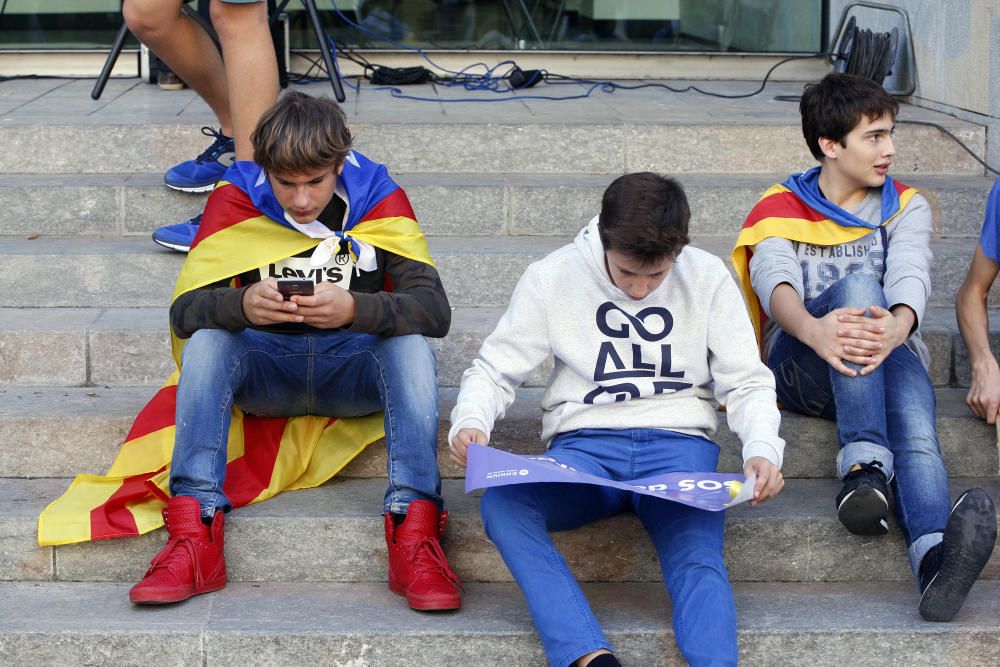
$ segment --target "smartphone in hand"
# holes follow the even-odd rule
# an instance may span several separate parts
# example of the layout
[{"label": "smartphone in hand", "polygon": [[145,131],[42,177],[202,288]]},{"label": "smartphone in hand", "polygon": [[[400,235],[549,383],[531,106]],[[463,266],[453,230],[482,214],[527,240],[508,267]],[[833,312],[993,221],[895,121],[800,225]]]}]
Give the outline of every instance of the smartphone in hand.
[{"label": "smartphone in hand", "polygon": [[291,296],[296,295],[310,296],[314,294],[314,283],[311,279],[293,278],[277,278],[277,289],[287,301]]}]

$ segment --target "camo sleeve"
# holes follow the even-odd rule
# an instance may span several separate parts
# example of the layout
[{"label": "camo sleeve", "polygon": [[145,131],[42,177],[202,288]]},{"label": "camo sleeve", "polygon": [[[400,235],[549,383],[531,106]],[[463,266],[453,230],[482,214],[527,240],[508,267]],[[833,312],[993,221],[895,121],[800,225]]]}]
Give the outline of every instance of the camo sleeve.
[{"label": "camo sleeve", "polygon": [[170,307],[170,324],[176,336],[183,339],[189,338],[199,329],[211,328],[237,331],[247,328],[250,324],[243,314],[242,305],[242,294],[247,287],[237,288],[229,287],[230,281],[224,280],[186,293],[178,297]]}]

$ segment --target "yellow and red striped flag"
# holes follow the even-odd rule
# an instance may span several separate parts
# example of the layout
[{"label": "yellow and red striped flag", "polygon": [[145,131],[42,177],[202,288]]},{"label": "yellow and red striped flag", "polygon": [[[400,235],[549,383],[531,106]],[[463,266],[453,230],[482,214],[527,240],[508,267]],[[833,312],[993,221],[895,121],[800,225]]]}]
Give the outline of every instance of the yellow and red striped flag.
[{"label": "yellow and red striped flag", "polygon": [[[62,496],[50,504],[39,517],[38,542],[43,546],[143,534],[163,525],[160,511],[168,498],[169,468],[174,443],[177,370],[139,414],[106,476],[79,475]],[[285,419],[246,415],[234,406],[228,441],[227,470],[223,490],[235,508],[262,501],[282,491],[318,486],[337,473],[369,444],[383,436],[383,413],[348,420],[308,415]],[[221,182],[207,202],[199,232],[177,280],[173,297],[308,250],[320,241],[303,235],[278,219],[273,200],[269,205],[266,179],[247,180],[257,166],[238,162],[226,175],[231,182]],[[351,205],[344,235],[419,261],[433,264],[405,192],[389,178],[386,169],[353,152],[340,177]],[[172,336],[174,356],[179,368],[183,341]]]},{"label": "yellow and red striped flag", "polygon": [[[872,227],[847,224],[835,214],[831,216],[832,204],[824,211],[815,210],[788,186],[794,184],[793,177],[784,183],[771,186],[758,201],[746,218],[732,252],[732,261],[757,335],[758,347],[762,344],[761,337],[767,317],[751,284],[749,266],[755,245],[767,238],[776,237],[817,245],[832,246],[857,240],[872,232]],[[887,178],[886,184],[898,200],[884,212],[883,226],[892,221],[912,199],[918,190]]]}]

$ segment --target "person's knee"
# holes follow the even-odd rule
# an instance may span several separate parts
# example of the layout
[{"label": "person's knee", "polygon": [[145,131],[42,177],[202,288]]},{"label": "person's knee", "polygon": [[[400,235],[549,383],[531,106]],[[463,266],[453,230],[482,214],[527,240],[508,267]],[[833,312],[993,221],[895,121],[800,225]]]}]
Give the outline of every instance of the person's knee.
[{"label": "person's knee", "polygon": [[879,281],[870,275],[863,273],[853,273],[843,278],[830,289],[838,289],[839,301],[838,307],[867,307],[873,305],[886,307],[886,300],[883,288]]},{"label": "person's knee", "polygon": [[381,344],[379,353],[384,364],[403,373],[415,382],[430,382],[436,384],[436,359],[434,353],[426,339],[422,335],[413,335],[387,337]]},{"label": "person's knee", "polygon": [[233,353],[236,334],[227,330],[219,329],[200,329],[194,333],[185,345],[182,355],[182,368],[189,377],[193,374],[211,369],[224,362]]},{"label": "person's knee", "polygon": [[181,2],[163,2],[163,0],[125,0],[121,10],[127,27],[140,42],[155,42],[157,36],[166,36],[174,24],[181,16]]},{"label": "person's knee", "polygon": [[212,0],[210,7],[210,15],[213,26],[221,42],[226,43],[231,39],[247,38],[248,31],[267,31],[268,20],[266,6],[267,2],[243,3],[228,3],[217,0]]}]

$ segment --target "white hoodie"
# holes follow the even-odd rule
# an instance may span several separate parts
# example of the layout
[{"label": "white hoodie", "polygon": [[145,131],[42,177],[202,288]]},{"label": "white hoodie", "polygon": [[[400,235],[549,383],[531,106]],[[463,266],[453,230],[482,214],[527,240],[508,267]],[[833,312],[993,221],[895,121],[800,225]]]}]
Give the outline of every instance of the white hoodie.
[{"label": "white hoodie", "polygon": [[777,435],[780,421],[771,371],[761,362],[753,330],[738,288],[721,259],[689,245],[682,250],[658,289],[636,302],[613,284],[607,272],[596,216],[571,243],[528,267],[514,291],[508,308],[494,332],[485,340],[473,365],[464,373],[457,404],[453,411],[449,442],[461,428],[477,428],[488,434],[515,398],[514,389],[552,354],[555,366],[542,399],[542,440],[548,444],[556,434],[583,428],[659,428],[710,438],[718,428],[717,402],[725,404],[729,426],[743,444],[743,459],[761,455],[780,468],[785,442]]}]

